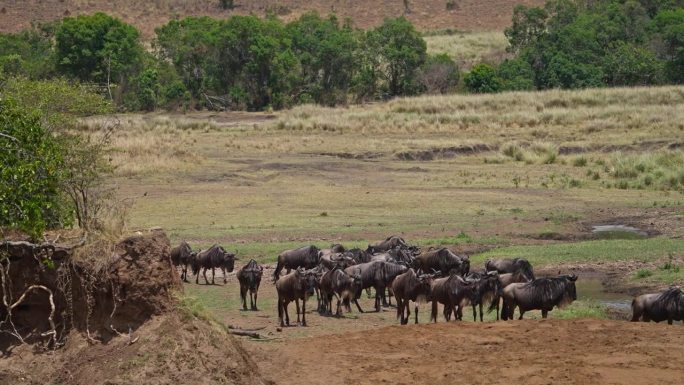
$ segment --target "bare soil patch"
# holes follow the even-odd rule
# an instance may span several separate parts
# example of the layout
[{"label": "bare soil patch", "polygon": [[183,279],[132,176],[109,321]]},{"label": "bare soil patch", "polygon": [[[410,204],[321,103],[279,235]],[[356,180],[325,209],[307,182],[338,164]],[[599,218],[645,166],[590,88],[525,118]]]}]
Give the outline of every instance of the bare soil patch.
[{"label": "bare soil patch", "polygon": [[381,383],[404,384],[452,384],[457,383],[480,384],[506,384],[515,383],[538,384],[631,384],[636,379],[662,384],[679,384],[684,376],[684,369],[675,358],[684,353],[684,337],[679,326],[640,324],[607,320],[580,319],[576,320],[517,321],[481,324],[463,323],[442,323],[426,325],[394,326],[333,336],[306,338],[280,343],[247,345],[263,374],[278,384],[323,383],[330,384],[376,384]]}]

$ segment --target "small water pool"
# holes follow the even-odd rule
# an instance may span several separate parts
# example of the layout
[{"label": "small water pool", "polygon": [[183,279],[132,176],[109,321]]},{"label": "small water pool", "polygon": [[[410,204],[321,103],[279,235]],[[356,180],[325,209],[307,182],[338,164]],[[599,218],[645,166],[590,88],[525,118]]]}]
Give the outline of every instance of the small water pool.
[{"label": "small water pool", "polygon": [[577,295],[579,299],[589,299],[594,300],[610,308],[623,311],[630,310],[631,306],[632,297],[626,294],[606,292],[599,277],[584,277],[580,276],[576,283]]}]

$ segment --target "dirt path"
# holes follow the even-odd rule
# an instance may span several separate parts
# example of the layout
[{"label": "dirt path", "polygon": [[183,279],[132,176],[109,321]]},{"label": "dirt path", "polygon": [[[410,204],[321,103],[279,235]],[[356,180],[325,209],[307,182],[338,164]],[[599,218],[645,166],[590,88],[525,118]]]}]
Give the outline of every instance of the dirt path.
[{"label": "dirt path", "polygon": [[631,323],[622,321],[580,319],[486,323],[482,324],[460,323],[384,327],[369,331],[289,340],[285,343],[251,343],[245,345],[259,365],[262,374],[277,384],[428,384],[448,384],[461,383],[472,384],[513,383],[536,384],[628,384],[639,383],[680,384],[684,382],[684,370],[679,359],[684,353],[684,333],[681,325]]}]

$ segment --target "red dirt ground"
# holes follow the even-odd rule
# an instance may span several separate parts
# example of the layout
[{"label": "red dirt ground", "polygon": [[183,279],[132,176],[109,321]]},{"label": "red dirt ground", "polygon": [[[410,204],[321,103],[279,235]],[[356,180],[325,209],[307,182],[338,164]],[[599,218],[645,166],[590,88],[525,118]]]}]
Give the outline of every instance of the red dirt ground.
[{"label": "red dirt ground", "polygon": [[341,21],[349,16],[358,27],[365,28],[380,24],[387,17],[396,17],[404,15],[422,30],[446,29],[473,30],[501,30],[510,24],[513,9],[516,4],[543,5],[545,0],[456,0],[454,10],[446,10],[447,0],[407,0],[409,12],[406,12],[403,0],[370,0],[362,2],[349,0],[235,0],[236,8],[230,11],[221,9],[218,5],[218,0],[113,1],[109,0],[8,0],[0,3],[0,32],[14,32],[30,27],[32,22],[44,22],[82,14],[90,14],[100,11],[114,15],[139,28],[147,39],[154,37],[154,29],[175,16],[210,16],[218,18],[225,18],[235,14],[247,15],[252,14],[263,16],[268,12],[274,12],[285,20],[293,19],[307,11],[314,10],[323,15],[335,13]]},{"label": "red dirt ground", "polygon": [[369,331],[296,339],[275,343],[245,343],[265,378],[279,384],[430,384],[514,384],[634,384],[639,383],[684,384],[684,370],[680,358],[684,353],[684,333],[681,325],[631,323],[623,321],[578,319],[574,320],[529,320],[479,324],[453,323],[384,327]]}]

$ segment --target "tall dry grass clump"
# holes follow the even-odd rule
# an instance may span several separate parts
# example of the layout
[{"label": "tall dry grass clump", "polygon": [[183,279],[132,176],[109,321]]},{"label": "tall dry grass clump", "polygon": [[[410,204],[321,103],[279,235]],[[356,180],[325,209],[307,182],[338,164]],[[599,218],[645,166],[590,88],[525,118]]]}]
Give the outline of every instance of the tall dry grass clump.
[{"label": "tall dry grass clump", "polygon": [[684,192],[684,151],[661,151],[656,153],[634,154],[615,153],[604,166],[606,172],[616,180],[615,187],[624,189],[631,188],[652,188],[664,190],[676,190]]},{"label": "tall dry grass clump", "polygon": [[115,175],[128,176],[147,173],[173,170],[178,171],[186,170],[195,167],[202,162],[193,146],[197,139],[192,136],[195,131],[206,132],[216,129],[211,123],[160,115],[149,116],[141,115],[123,115],[112,117],[90,118],[82,122],[83,129],[87,130],[92,126],[101,125],[103,119],[117,119],[117,129],[111,131],[110,145],[112,149],[111,157]]}]

